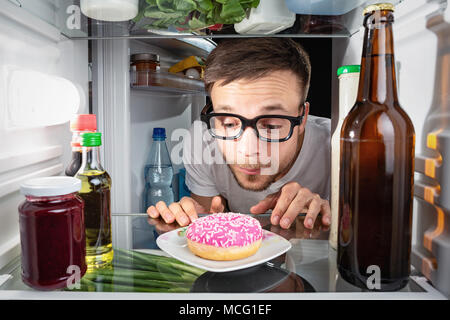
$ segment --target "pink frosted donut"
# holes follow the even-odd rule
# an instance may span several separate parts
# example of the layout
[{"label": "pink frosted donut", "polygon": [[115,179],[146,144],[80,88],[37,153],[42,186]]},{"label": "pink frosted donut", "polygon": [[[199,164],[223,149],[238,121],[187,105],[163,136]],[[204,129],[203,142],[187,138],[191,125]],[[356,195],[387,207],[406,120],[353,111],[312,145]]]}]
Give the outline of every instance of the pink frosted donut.
[{"label": "pink frosted donut", "polygon": [[195,254],[203,258],[214,260],[234,260],[244,258],[254,254],[259,249],[262,239],[262,229],[260,223],[254,218],[250,216],[237,213],[216,213],[200,218],[194,221],[188,228],[186,232],[187,241],[189,249]]}]

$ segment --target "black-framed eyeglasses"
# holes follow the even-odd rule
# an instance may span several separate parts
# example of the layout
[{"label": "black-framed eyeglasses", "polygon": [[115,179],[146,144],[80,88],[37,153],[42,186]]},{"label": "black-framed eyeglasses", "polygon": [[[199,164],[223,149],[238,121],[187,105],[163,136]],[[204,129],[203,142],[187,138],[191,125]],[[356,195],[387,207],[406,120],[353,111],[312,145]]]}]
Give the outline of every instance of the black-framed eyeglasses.
[{"label": "black-framed eyeglasses", "polygon": [[297,117],[281,115],[263,115],[250,119],[244,117],[236,114],[228,113],[213,113],[213,107],[211,103],[208,103],[201,112],[201,121],[205,122],[210,133],[215,138],[225,140],[234,140],[239,138],[247,127],[252,127],[260,140],[268,142],[281,142],[286,141],[291,138],[294,128],[302,123],[305,112],[305,103],[301,104],[302,114]]}]

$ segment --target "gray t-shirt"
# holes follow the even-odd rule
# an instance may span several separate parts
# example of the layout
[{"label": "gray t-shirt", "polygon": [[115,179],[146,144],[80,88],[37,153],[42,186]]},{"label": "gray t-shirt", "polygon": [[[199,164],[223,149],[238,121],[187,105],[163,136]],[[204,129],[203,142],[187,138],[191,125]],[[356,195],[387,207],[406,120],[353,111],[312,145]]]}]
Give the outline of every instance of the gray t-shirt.
[{"label": "gray t-shirt", "polygon": [[[193,139],[184,139],[183,148],[183,162],[186,169],[186,186],[196,195],[209,197],[217,195],[221,195],[228,200],[229,209],[234,212],[249,213],[250,208],[262,200],[268,195],[279,191],[286,183],[294,181],[320,195],[322,199],[330,199],[330,178],[331,160],[330,119],[318,117],[308,116],[302,148],[294,164],[285,176],[273,183],[265,191],[251,191],[241,188],[235,179],[227,164],[225,164],[220,153],[216,140],[209,135],[205,125],[196,120],[190,130],[191,137],[198,137]],[[198,139],[200,133],[203,137],[202,142]]]}]

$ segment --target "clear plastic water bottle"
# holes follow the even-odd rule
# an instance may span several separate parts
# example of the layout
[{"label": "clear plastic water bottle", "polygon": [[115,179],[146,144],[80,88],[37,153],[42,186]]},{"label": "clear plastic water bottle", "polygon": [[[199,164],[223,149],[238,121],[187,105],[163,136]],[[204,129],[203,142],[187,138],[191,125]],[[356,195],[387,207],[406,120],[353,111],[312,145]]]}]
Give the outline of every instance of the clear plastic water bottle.
[{"label": "clear plastic water bottle", "polygon": [[145,180],[146,182],[144,199],[145,211],[149,206],[154,205],[159,201],[163,201],[168,205],[174,202],[174,196],[172,188],[173,169],[166,143],[166,132],[164,128],[154,128],[153,133],[153,141],[148,162],[145,168]]}]

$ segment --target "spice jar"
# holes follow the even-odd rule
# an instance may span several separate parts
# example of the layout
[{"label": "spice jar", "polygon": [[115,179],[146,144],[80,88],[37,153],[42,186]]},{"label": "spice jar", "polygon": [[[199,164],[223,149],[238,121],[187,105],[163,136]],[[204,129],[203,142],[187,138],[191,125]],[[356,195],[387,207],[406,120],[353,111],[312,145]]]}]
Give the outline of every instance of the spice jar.
[{"label": "spice jar", "polygon": [[159,71],[160,65],[160,59],[158,55],[150,53],[141,53],[139,54],[133,54],[131,57],[131,70],[133,74],[132,79],[132,84],[136,86],[150,86],[156,84],[153,76],[154,72]]},{"label": "spice jar", "polygon": [[85,254],[86,256],[84,217],[84,202],[77,194],[81,187],[81,180],[71,177],[49,177],[32,179],[21,185],[21,193],[27,198],[19,207],[19,216],[21,247],[22,279],[24,283],[33,288],[40,290],[52,290],[66,287],[72,279],[80,279],[86,272]]}]

